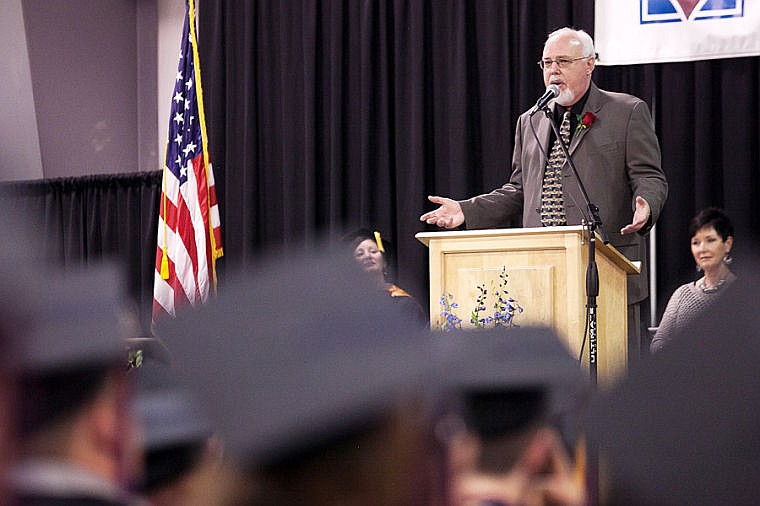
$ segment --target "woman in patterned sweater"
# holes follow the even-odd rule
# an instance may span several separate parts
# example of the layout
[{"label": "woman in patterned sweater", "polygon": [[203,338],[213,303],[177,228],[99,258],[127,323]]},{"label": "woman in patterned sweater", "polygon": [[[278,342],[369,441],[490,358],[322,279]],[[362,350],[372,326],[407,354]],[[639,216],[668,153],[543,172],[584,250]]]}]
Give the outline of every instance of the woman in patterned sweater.
[{"label": "woman in patterned sweater", "polygon": [[693,282],[685,284],[676,289],[668,303],[660,324],[650,346],[651,352],[656,352],[668,343],[681,330],[707,309],[736,278],[729,268],[732,260],[730,253],[733,243],[733,227],[729,218],[723,210],[716,208],[708,208],[698,213],[692,220],[689,227],[691,238],[691,250],[698,272],[703,272],[704,276]]}]

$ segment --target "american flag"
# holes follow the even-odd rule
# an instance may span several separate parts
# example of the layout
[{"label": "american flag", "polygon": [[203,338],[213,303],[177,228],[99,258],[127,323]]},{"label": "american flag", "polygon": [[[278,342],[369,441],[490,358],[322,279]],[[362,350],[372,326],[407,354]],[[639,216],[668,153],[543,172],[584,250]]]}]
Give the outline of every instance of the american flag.
[{"label": "american flag", "polygon": [[219,213],[214,184],[213,170],[209,160],[203,107],[199,61],[196,41],[194,0],[187,1],[179,64],[172,101],[164,166],[158,230],[153,305],[153,321],[167,314],[175,317],[177,309],[187,305],[195,306],[206,301],[216,287],[215,261],[223,255]]}]

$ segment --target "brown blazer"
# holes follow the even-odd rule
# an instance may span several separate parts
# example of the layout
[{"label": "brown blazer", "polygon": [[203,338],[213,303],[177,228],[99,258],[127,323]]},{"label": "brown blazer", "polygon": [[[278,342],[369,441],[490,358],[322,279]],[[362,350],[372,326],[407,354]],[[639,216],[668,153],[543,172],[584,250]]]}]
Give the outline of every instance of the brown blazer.
[{"label": "brown blazer", "polygon": [[[628,278],[628,304],[638,303],[648,295],[645,235],[657,220],[667,196],[668,186],[661,164],[661,155],[650,112],[646,103],[634,96],[601,90],[593,83],[583,112],[593,112],[596,118],[590,127],[577,130],[573,136],[569,151],[591,201],[599,207],[601,220],[612,244],[629,259],[642,261],[642,273]],[[460,201],[465,218],[465,225],[470,229],[495,228],[507,226],[522,215],[522,227],[540,227],[541,192],[547,152],[552,133],[549,120],[541,111],[532,117],[526,112],[521,115],[517,124],[511,174],[509,182],[487,194]],[[580,224],[586,207],[571,168],[566,163],[563,169],[563,190],[569,226]],[[651,217],[646,226],[636,234],[620,235],[619,230],[632,221],[636,195],[642,196],[651,206]]]}]

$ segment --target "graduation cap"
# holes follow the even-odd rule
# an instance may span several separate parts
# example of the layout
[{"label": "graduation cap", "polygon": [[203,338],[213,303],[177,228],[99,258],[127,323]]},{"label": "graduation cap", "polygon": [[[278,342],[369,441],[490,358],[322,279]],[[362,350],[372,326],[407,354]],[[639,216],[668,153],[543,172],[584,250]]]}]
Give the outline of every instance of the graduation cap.
[{"label": "graduation cap", "polygon": [[61,273],[40,266],[37,271],[30,271],[14,303],[18,310],[11,318],[11,328],[8,333],[8,352],[3,355],[4,367],[16,378],[20,393],[16,413],[18,427],[22,434],[30,434],[44,428],[73,413],[96,394],[108,372],[126,367],[125,344],[127,330],[121,280],[115,269],[108,266],[94,267]]},{"label": "graduation cap", "polygon": [[447,345],[454,349],[461,349],[462,367],[457,369],[453,379],[461,387],[471,389],[516,389],[530,387],[547,387],[558,386],[568,381],[579,382],[584,376],[577,360],[573,358],[553,330],[540,327],[494,327],[494,328],[445,333],[444,338],[450,341]]},{"label": "graduation cap", "polygon": [[387,268],[395,272],[395,259],[393,253],[393,245],[389,238],[382,236],[379,231],[375,231],[362,227],[345,234],[342,238],[341,242],[349,247],[351,255],[359,244],[368,239],[373,241],[377,246],[378,250],[383,254]]},{"label": "graduation cap", "polygon": [[347,244],[350,244],[353,251],[362,241],[369,239],[373,241],[377,244],[378,250],[388,257],[391,244],[389,240],[381,236],[380,232],[371,230],[367,228],[359,228],[348,233],[343,236],[342,241]]},{"label": "graduation cap", "polygon": [[272,462],[319,444],[372,419],[397,401],[401,392],[418,391],[421,383],[432,386],[437,363],[433,338],[429,332],[420,332],[403,320],[389,298],[377,292],[360,272],[346,268],[344,252],[334,249],[315,249],[310,253],[264,262],[255,271],[240,274],[224,288],[223,293],[200,310],[161,329],[161,335],[171,350],[178,368],[182,370],[229,447],[243,459],[260,463]]},{"label": "graduation cap", "polygon": [[140,428],[139,444],[145,454],[145,465],[143,490],[149,493],[171,483],[193,469],[201,459],[206,447],[206,443],[212,434],[211,425],[201,411],[196,400],[182,383],[168,363],[146,354],[141,363],[131,371],[135,378],[133,410]]},{"label": "graduation cap", "polygon": [[95,384],[101,370],[107,367],[115,367],[124,359],[124,302],[120,277],[113,266],[93,266],[86,269],[71,269],[65,274],[44,261],[39,242],[30,240],[33,234],[39,231],[18,206],[9,206],[0,198],[0,227],[5,235],[0,244],[0,338],[3,349],[0,355],[0,367],[14,378],[14,385],[20,388],[17,407],[14,411],[21,432],[36,430],[45,424],[71,411],[96,388]]},{"label": "graduation cap", "polygon": [[121,276],[113,266],[99,266],[63,273],[40,267],[39,271],[27,271],[25,282],[15,298],[23,301],[23,307],[18,308],[10,338],[10,352],[7,368],[23,375],[41,375],[91,366],[116,363],[123,360],[127,330],[125,323],[125,300]]},{"label": "graduation cap", "polygon": [[196,400],[185,387],[170,366],[160,361],[149,357],[144,359],[141,365],[133,370],[135,378],[135,397],[134,410],[141,422],[143,435],[141,443],[148,450],[204,440],[212,434],[210,425],[200,409]]},{"label": "graduation cap", "polygon": [[592,404],[592,422],[590,432],[600,451],[607,473],[603,504],[628,505],[710,505],[719,504],[744,505],[757,504],[760,484],[760,404],[760,303],[757,295],[758,277],[756,268],[739,277],[701,317],[673,339],[669,345],[629,372],[628,376],[611,393],[602,396]]},{"label": "graduation cap", "polygon": [[552,330],[534,327],[513,327],[508,329],[497,327],[492,329],[445,333],[442,337],[457,357],[457,365],[451,374],[452,390],[463,393],[465,409],[465,420],[470,428],[483,437],[506,435],[540,419],[556,419],[574,409],[581,403],[586,393],[586,377],[577,361],[569,355],[567,349]]}]

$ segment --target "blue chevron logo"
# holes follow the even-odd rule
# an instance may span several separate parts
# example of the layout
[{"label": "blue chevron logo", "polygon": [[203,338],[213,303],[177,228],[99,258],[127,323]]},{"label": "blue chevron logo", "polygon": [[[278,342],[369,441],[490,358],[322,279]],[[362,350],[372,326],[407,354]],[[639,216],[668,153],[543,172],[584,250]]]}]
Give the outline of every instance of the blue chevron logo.
[{"label": "blue chevron logo", "polygon": [[640,24],[663,23],[692,22],[713,19],[744,17],[744,6],[745,0],[640,0]]}]

